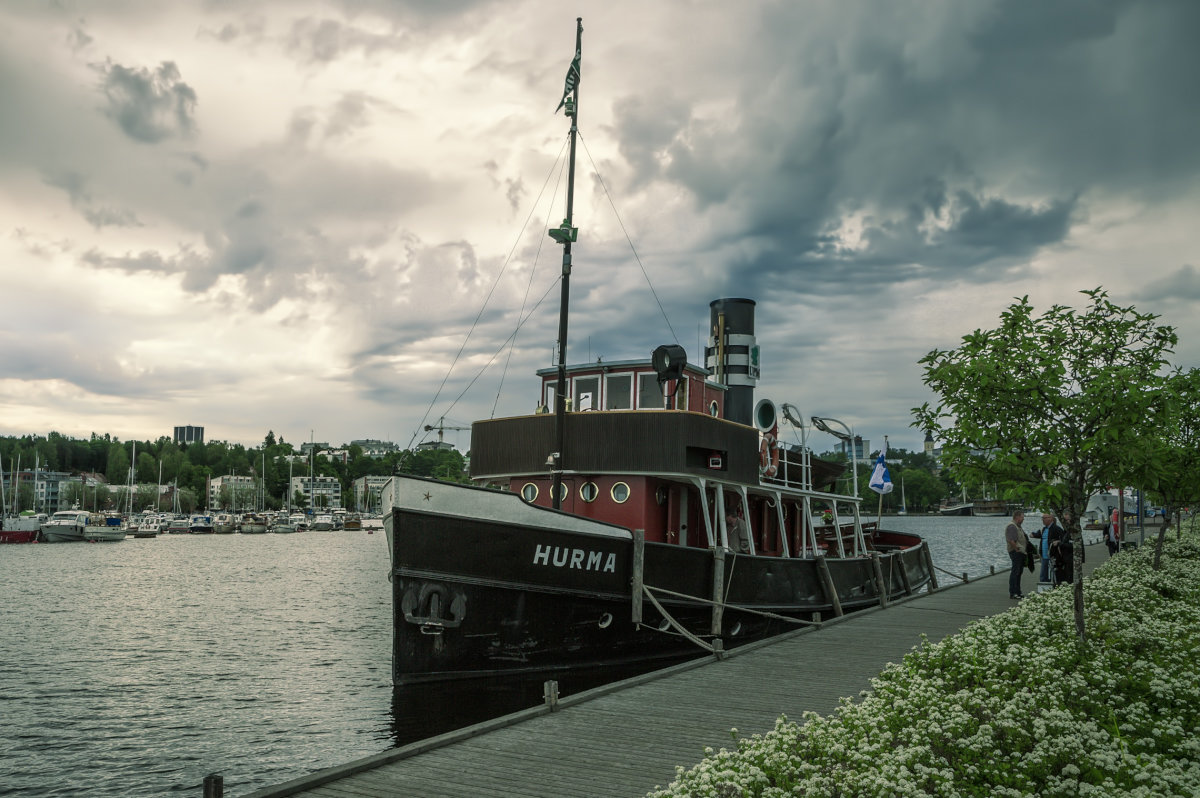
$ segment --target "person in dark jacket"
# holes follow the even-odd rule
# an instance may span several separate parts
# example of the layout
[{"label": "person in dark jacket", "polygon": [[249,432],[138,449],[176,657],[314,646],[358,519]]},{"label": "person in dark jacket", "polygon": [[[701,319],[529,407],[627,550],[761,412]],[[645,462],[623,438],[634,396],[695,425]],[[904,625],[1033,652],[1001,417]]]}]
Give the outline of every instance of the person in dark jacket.
[{"label": "person in dark jacket", "polygon": [[1032,532],[1030,536],[1038,541],[1037,546],[1041,561],[1041,567],[1039,582],[1046,582],[1057,583],[1055,575],[1051,568],[1051,559],[1054,551],[1066,534],[1061,526],[1056,523],[1054,515],[1049,512],[1043,512],[1041,517],[1042,527],[1036,531]]}]

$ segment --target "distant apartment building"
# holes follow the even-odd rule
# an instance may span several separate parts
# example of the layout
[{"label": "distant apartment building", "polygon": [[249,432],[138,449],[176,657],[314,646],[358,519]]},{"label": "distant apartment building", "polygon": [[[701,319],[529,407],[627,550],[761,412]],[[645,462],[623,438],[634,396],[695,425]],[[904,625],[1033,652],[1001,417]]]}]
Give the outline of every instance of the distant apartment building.
[{"label": "distant apartment building", "polygon": [[379,512],[381,508],[380,496],[383,486],[392,478],[389,476],[369,475],[353,480],[352,485],[352,491],[354,499],[354,505],[359,511],[368,512]]},{"label": "distant apartment building", "polygon": [[188,426],[174,426],[174,439],[175,444],[187,444],[198,443],[203,444],[204,440],[204,427],[187,425]]},{"label": "distant apartment building", "polygon": [[362,440],[351,440],[350,445],[359,447],[362,451],[364,456],[375,458],[380,458],[395,452],[401,451],[400,446],[394,442],[371,439],[364,439]]},{"label": "distant apartment building", "polygon": [[216,508],[238,510],[251,508],[255,505],[258,492],[258,487],[254,477],[247,475],[225,475],[212,478],[209,482],[208,506],[211,510]]},{"label": "distant apartment building", "polygon": [[[11,493],[14,483],[18,492],[17,501],[23,510],[32,509],[41,512],[51,513],[59,509],[61,485],[71,480],[71,474],[64,472],[31,469],[5,474],[6,490],[11,491],[6,497],[9,509],[14,505]],[[31,495],[34,507],[27,506],[26,495]],[[27,487],[28,491],[21,490]]]},{"label": "distant apartment building", "polygon": [[290,480],[289,495],[294,497],[298,491],[303,497],[301,506],[295,509],[305,510],[311,507],[318,509],[333,509],[342,507],[340,481],[335,477],[327,476],[294,477]]}]

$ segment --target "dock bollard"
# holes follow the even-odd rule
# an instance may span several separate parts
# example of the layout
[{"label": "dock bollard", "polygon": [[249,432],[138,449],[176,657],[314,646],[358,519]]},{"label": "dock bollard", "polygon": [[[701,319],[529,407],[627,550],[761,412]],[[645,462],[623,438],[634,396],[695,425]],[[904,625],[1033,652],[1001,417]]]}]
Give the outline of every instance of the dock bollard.
[{"label": "dock bollard", "polygon": [[989,566],[990,571],[990,575],[995,575],[995,567],[996,566],[993,565]]},{"label": "dock bollard", "polygon": [[967,572],[963,572],[962,575],[962,580],[965,584],[969,581],[968,574]]},{"label": "dock bollard", "polygon": [[219,774],[210,774],[204,777],[203,786],[203,798],[223,798],[223,777]]},{"label": "dock bollard", "polygon": [[546,705],[553,711],[556,707],[559,699],[558,684],[556,680],[548,680],[544,682],[544,700]]}]

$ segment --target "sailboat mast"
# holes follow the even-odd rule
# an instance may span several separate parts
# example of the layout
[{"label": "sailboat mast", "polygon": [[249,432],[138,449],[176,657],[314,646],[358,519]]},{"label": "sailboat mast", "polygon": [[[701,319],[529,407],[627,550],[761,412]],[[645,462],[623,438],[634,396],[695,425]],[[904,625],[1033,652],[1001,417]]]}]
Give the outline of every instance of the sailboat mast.
[{"label": "sailboat mast", "polygon": [[[562,491],[562,476],[565,441],[565,426],[566,404],[570,392],[566,377],[566,359],[568,328],[569,289],[572,260],[572,245],[576,237],[576,231],[573,225],[573,206],[578,118],[582,25],[582,18],[577,18],[576,55],[567,76],[567,85],[564,97],[565,114],[571,119],[569,149],[569,161],[566,215],[561,228],[550,232],[551,237],[563,245],[558,348],[557,384],[555,394],[555,452],[552,456],[552,471],[553,481],[551,495],[554,509],[561,509]],[[567,94],[572,94],[571,100],[567,100]]]}]

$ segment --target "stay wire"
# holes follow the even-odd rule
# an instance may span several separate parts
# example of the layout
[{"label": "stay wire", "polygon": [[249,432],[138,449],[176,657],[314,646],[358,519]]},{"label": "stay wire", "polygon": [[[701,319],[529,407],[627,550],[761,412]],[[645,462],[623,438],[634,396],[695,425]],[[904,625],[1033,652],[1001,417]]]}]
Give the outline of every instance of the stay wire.
[{"label": "stay wire", "polygon": [[447,408],[448,413],[460,401],[505,349],[515,339],[521,328],[529,320],[544,301],[550,296],[552,292],[559,284],[561,277],[554,280],[525,317],[519,321],[517,326],[509,336],[500,346],[487,363],[483,365],[473,378]]},{"label": "stay wire", "polygon": [[[426,410],[424,415],[414,431],[406,448],[411,449],[413,443],[423,428],[439,398],[455,366],[461,357],[470,338],[478,324],[506,269],[509,264],[536,206],[535,202],[501,269],[498,273],[460,347],[441,382],[438,389]],[[543,193],[562,157],[570,138],[566,138],[556,160],[550,169],[542,189]],[[539,201],[542,194],[538,197]]]},{"label": "stay wire", "polygon": [[634,258],[638,264],[671,334],[676,344],[680,343],[663,305],[628,233],[605,182],[594,160],[580,130],[578,135],[590,162],[594,173],[604,191],[605,196],[629,245]]},{"label": "stay wire", "polygon": [[[512,356],[515,347],[516,335],[523,321],[522,317],[524,313],[532,287],[537,267],[547,236],[541,236],[534,257],[521,307],[518,313],[518,325],[510,339],[508,353],[501,374],[491,414],[494,418]],[[567,166],[566,160],[561,158],[561,149],[558,163],[560,165],[558,178],[555,189],[548,204],[552,208],[558,193],[558,189],[562,184],[562,176]],[[547,180],[538,196],[539,201],[544,194],[551,175],[547,175]],[[564,148],[569,139],[564,140]],[[532,208],[529,216],[532,216]],[[547,219],[551,218],[547,213]]]}]

